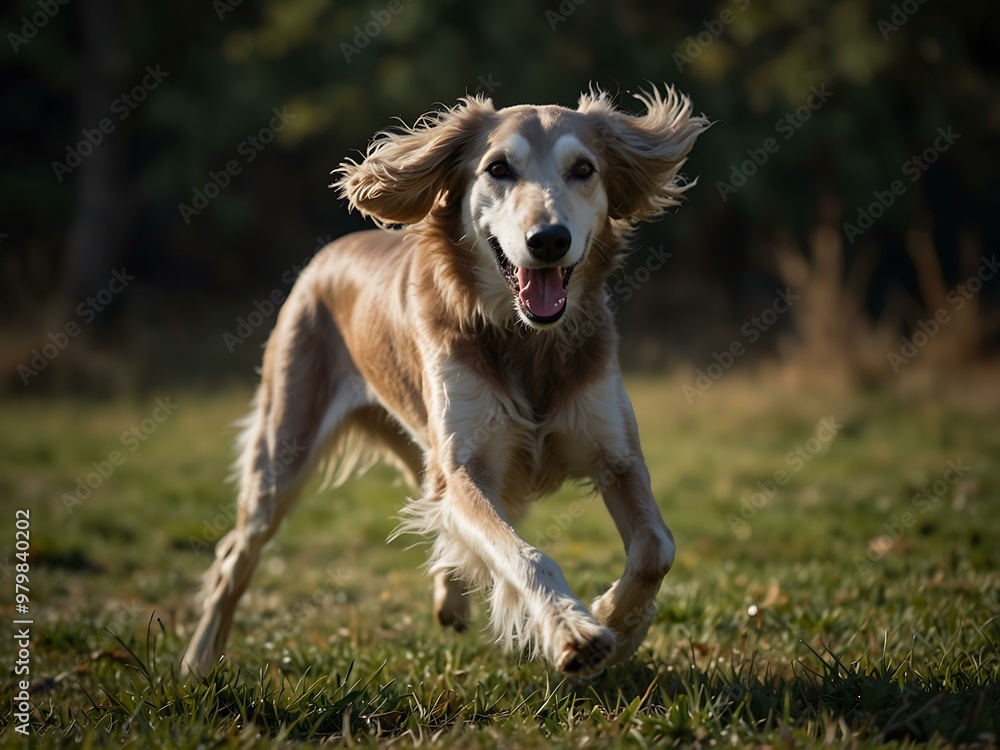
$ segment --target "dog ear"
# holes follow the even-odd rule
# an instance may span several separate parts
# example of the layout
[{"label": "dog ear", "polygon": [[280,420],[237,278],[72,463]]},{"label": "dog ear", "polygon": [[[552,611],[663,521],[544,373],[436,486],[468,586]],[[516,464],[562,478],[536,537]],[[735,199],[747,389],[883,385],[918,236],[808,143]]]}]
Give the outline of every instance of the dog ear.
[{"label": "dog ear", "polygon": [[424,115],[413,126],[377,134],[368,148],[364,161],[345,160],[335,172],[338,178],[331,186],[337,189],[341,198],[347,198],[351,209],[356,209],[383,225],[416,223],[426,217],[441,198],[450,201],[460,194],[469,178],[463,167],[467,160],[468,146],[484,133],[484,125],[495,112],[490,98],[464,98],[457,107]]},{"label": "dog ear", "polygon": [[668,207],[679,205],[683,192],[695,184],[697,180],[685,181],[679,172],[696,139],[711,123],[703,116],[692,116],[692,106],[689,99],[668,86],[663,97],[655,87],[649,93],[642,91],[634,96],[647,107],[644,115],[634,116],[616,109],[608,95],[600,90],[593,90],[580,98],[578,111],[592,117],[597,137],[595,148],[603,163],[604,181],[608,195],[609,217],[631,224],[660,217]]}]

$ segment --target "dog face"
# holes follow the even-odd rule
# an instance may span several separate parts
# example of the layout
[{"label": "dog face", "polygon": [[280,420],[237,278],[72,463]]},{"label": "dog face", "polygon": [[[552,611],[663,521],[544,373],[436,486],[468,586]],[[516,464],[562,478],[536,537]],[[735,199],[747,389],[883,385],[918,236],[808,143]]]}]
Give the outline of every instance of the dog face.
[{"label": "dog face", "polygon": [[[596,137],[579,114],[556,107],[517,107],[500,111],[497,124],[488,132],[485,147],[473,166],[473,178],[464,195],[462,216],[467,236],[474,238],[473,251],[480,256],[478,280],[486,298],[502,297],[505,290],[513,300],[515,313],[530,327],[542,328],[557,324],[566,312],[571,278],[607,217],[607,192],[597,169],[600,160],[592,145]],[[497,274],[489,265],[493,260]]]},{"label": "dog face", "polygon": [[517,106],[496,111],[488,99],[467,99],[454,109],[425,116],[411,129],[377,135],[362,163],[344,162],[335,185],[354,207],[384,224],[414,224],[433,217],[438,224],[452,222],[449,232],[457,252],[471,253],[470,261],[482,307],[490,318],[502,323],[514,314],[531,329],[551,328],[564,318],[582,284],[604,282],[604,274],[586,273],[588,257],[602,253],[608,270],[613,267],[607,256],[618,251],[621,238],[638,222],[654,218],[676,204],[688,186],[677,174],[697,136],[709,125],[705,118],[691,116],[691,102],[668,88],[665,98],[656,91],[636,96],[646,107],[645,115],[633,116],[616,109],[607,95],[598,91],[583,95],[576,110],[555,106]]}]

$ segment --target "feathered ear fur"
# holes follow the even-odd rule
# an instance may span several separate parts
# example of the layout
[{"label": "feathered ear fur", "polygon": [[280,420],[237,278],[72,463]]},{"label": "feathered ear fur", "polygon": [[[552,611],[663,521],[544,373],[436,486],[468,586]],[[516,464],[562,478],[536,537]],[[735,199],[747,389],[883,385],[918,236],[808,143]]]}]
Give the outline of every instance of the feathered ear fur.
[{"label": "feathered ear fur", "polygon": [[469,145],[485,133],[485,124],[496,114],[490,98],[465,98],[456,107],[423,115],[413,126],[377,134],[368,148],[364,161],[345,160],[335,172],[338,178],[332,185],[349,204],[382,225],[415,223],[424,219],[441,199],[451,202],[460,194],[469,179],[463,168]]},{"label": "feathered ear fur", "polygon": [[631,224],[660,217],[668,207],[679,205],[683,192],[695,184],[696,180],[688,182],[678,173],[696,139],[711,123],[703,116],[692,116],[692,106],[689,99],[668,86],[663,97],[656,88],[633,95],[647,108],[644,115],[634,116],[618,110],[607,93],[596,89],[580,97],[578,112],[592,117],[599,140],[596,146],[603,163],[605,184],[608,193],[610,217]]}]

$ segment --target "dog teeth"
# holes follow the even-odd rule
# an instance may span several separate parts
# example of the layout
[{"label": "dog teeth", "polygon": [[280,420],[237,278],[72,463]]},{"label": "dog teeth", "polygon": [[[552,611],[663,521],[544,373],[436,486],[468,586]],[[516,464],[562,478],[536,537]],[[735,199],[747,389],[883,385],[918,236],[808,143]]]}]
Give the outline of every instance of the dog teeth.
[{"label": "dog teeth", "polygon": [[[566,298],[565,296],[558,299],[552,306],[553,309],[556,310],[560,309],[566,302]],[[522,301],[531,313],[537,313],[538,311],[534,310],[530,300],[526,299]]]}]

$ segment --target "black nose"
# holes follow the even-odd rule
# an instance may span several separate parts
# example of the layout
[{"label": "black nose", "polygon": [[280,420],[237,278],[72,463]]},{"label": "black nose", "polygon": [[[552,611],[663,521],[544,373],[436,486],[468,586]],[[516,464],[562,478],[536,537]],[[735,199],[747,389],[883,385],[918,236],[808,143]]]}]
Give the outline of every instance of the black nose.
[{"label": "black nose", "polygon": [[543,262],[552,263],[563,257],[570,248],[572,237],[568,228],[560,224],[544,224],[532,228],[526,235],[527,246],[532,255]]}]

